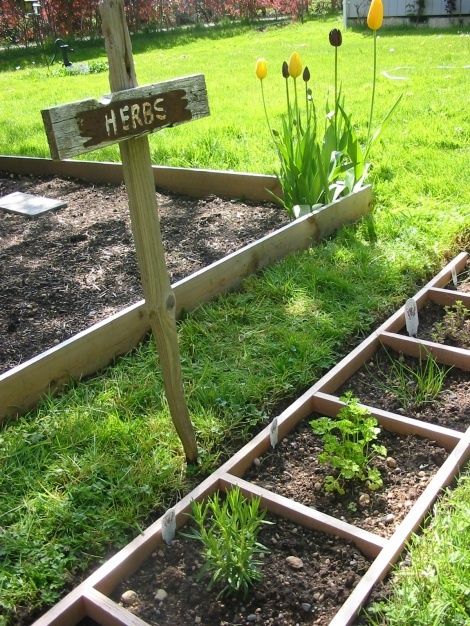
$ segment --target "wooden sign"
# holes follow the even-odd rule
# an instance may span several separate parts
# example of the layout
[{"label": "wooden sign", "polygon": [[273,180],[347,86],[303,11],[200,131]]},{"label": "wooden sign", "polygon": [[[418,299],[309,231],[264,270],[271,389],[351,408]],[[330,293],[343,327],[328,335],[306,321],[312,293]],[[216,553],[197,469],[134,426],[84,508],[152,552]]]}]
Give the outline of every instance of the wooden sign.
[{"label": "wooden sign", "polygon": [[[101,0],[99,6],[102,19],[102,26],[109,64],[109,78],[112,94],[100,100],[90,99],[55,107],[42,111],[52,156],[58,159],[66,158],[118,142],[121,155],[124,179],[128,194],[130,215],[148,317],[157,348],[169,410],[176,430],[181,439],[188,462],[196,462],[198,454],[196,440],[184,394],[175,312],[176,302],[166,266],[161,236],[149,144],[147,135],[157,130],[209,115],[205,82],[203,75],[190,76],[143,87],[137,86],[130,38],[125,18],[124,0]],[[172,526],[171,515],[168,519],[168,537]]]},{"label": "wooden sign", "polygon": [[42,115],[52,157],[56,159],[65,159],[121,141],[151,133],[166,127],[171,127],[209,115],[209,109],[204,75],[194,75],[145,86],[123,90],[99,99],[88,99],[58,106],[43,110]]}]

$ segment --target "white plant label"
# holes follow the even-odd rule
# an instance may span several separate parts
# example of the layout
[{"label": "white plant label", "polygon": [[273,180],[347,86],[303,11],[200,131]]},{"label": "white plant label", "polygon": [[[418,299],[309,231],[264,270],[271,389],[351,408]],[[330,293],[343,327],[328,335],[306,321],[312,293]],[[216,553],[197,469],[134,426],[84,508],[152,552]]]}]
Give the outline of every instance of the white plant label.
[{"label": "white plant label", "polygon": [[405,314],[406,328],[409,336],[413,337],[417,336],[419,322],[418,311],[417,307],[416,302],[412,297],[406,301],[405,306]]},{"label": "white plant label", "polygon": [[454,266],[452,269],[452,281],[455,288],[457,288],[458,282],[457,274],[456,269]]},{"label": "white plant label", "polygon": [[276,416],[272,421],[270,427],[270,440],[272,448],[274,449],[278,442],[278,421]]},{"label": "white plant label", "polygon": [[176,518],[174,509],[169,509],[164,515],[162,521],[162,537],[167,545],[171,545],[172,542],[175,536],[176,528]]}]

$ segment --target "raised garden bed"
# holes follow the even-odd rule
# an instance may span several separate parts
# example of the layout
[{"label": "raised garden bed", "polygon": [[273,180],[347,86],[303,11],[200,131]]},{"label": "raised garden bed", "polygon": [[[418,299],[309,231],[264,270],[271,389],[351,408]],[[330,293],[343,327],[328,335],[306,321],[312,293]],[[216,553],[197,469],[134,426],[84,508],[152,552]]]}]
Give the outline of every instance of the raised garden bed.
[{"label": "raised garden bed", "polygon": [[[115,357],[132,349],[141,341],[150,328],[144,301],[139,301],[0,375],[0,418],[19,415],[36,404],[42,394],[58,389],[73,378],[77,379],[94,373],[111,362]],[[238,287],[244,277],[296,251],[306,249],[320,239],[329,235],[342,225],[355,221],[368,212],[371,206],[371,187],[366,185],[362,190],[286,225],[264,236],[174,283],[173,288],[176,299],[176,314],[179,315],[220,294]],[[269,190],[277,190],[277,179],[273,176],[153,167],[155,183],[169,191],[189,194],[196,197],[220,192],[224,197],[250,200],[258,202],[270,199]],[[21,174],[72,176],[92,183],[119,184],[122,180],[122,169],[119,164],[106,164],[78,161],[56,161],[18,157],[0,157],[0,170]],[[80,252],[86,244],[82,234],[72,245],[79,248],[79,257],[88,255]],[[82,282],[100,280],[90,271],[81,277]],[[106,307],[114,299],[112,287],[108,286]],[[109,252],[123,244],[116,241],[114,233]],[[75,293],[76,285],[69,286],[69,293]],[[13,318],[11,329],[19,323]],[[236,210],[231,202],[228,210]],[[60,291],[56,297],[63,297]]]},{"label": "raised garden bed", "polygon": [[[0,227],[2,235],[1,265],[4,269],[0,297],[0,327],[3,340],[0,349],[0,374],[20,364],[142,299],[143,295],[131,230],[127,196],[124,186],[90,183],[56,177],[11,176],[0,171],[0,196],[17,191],[65,200],[68,207],[47,213],[32,220],[20,215],[0,211]],[[168,270],[172,281],[178,281],[289,223],[285,210],[273,204],[227,200],[213,196],[202,198],[157,194],[162,234]]]},{"label": "raised garden bed", "polygon": [[[396,333],[405,325],[403,307],[295,402],[284,410],[273,422],[173,508],[178,527],[186,525],[192,500],[206,500],[209,494],[238,486],[247,498],[257,496],[269,513],[311,530],[322,533],[323,547],[349,551],[341,541],[346,540],[355,546],[345,570],[335,575],[342,601],[350,588],[351,592],[341,607],[331,607],[327,593],[314,597],[292,596],[298,611],[298,601],[304,613],[288,613],[287,623],[312,623],[345,626],[352,623],[374,587],[387,573],[402,551],[409,536],[420,524],[444,486],[448,485],[470,456],[470,427],[465,432],[372,406],[370,411],[387,431],[387,442],[397,466],[387,468],[401,471],[400,442],[406,442],[416,476],[414,486],[416,500],[411,505],[405,504],[405,514],[395,513],[401,520],[390,537],[388,524],[381,525],[373,511],[366,526],[374,528],[374,532],[358,527],[359,519],[352,516],[353,524],[347,521],[349,514],[356,513],[348,507],[333,511],[339,518],[297,501],[304,496],[287,490],[282,496],[283,485],[292,484],[292,476],[280,473],[298,463],[299,458],[307,464],[317,449],[301,437],[306,423],[290,435],[297,425],[314,413],[335,417],[344,404],[334,393],[365,363],[370,362],[381,345],[414,357],[432,354],[437,360],[467,373],[470,368],[470,350],[411,339]],[[165,558],[173,549],[162,548],[162,517],[139,536],[36,622],[36,626],[64,624],[72,626],[87,617],[99,624],[138,626],[155,623],[155,616],[142,612],[143,620],[120,604],[122,590],[132,584],[139,584],[140,577],[165,566]],[[265,615],[269,623],[277,623],[284,600],[275,596],[269,605],[265,604],[266,587],[261,587],[252,595],[253,605],[236,603],[229,606],[228,615],[245,623],[258,622]],[[468,256],[463,252],[414,297],[421,308],[429,298],[435,300],[450,279],[452,269],[463,270]],[[269,460],[279,454],[279,464],[270,468],[278,474],[266,480],[264,487],[244,479],[243,475],[257,481],[263,470],[263,458]],[[135,600],[136,613],[155,600],[154,594],[161,581],[157,576],[151,585],[150,597],[146,597],[142,587]],[[215,613],[215,620],[224,620],[213,595],[212,601],[201,610],[196,602],[189,608]],[[309,563],[308,544],[313,536],[309,532],[298,545],[305,550],[294,555]],[[320,549],[313,548],[319,555],[312,567],[321,574],[323,565],[331,565],[333,558],[321,556]],[[357,570],[351,572],[351,561],[365,563],[366,558],[373,561],[359,580]],[[213,623],[202,615],[192,613],[180,623]],[[279,561],[268,567],[265,576],[275,580],[282,571]],[[281,453],[300,435],[295,454],[287,457]],[[271,437],[276,428],[280,441],[272,452]],[[385,490],[401,484],[392,473]],[[270,536],[270,547],[282,544],[275,534]],[[175,600],[175,610],[187,600]],[[181,573],[179,564],[166,563]],[[259,469],[246,473],[253,465]],[[331,544],[332,537],[342,540]],[[302,604],[311,606],[305,612]],[[136,578],[128,578],[137,570]],[[363,556],[357,557],[356,547]],[[453,297],[449,289],[446,298]],[[181,547],[178,542],[174,555]],[[308,504],[317,503],[306,498]],[[428,484],[422,489],[421,481]],[[293,551],[291,543],[287,551]]]}]

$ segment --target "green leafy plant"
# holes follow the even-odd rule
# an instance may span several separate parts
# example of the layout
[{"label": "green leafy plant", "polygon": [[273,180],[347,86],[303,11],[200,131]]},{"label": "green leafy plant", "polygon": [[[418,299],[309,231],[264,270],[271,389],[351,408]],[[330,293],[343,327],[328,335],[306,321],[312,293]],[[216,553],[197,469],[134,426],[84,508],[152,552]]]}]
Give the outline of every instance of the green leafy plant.
[{"label": "green leafy plant", "polygon": [[[286,102],[286,113],[282,115],[280,129],[274,129],[270,122],[266,105],[263,82],[267,75],[267,64],[264,58],[258,59],[256,66],[256,75],[260,81],[263,105],[267,123],[279,160],[280,168],[277,173],[283,192],[283,197],[274,196],[293,218],[309,212],[317,206],[331,202],[360,188],[367,176],[369,168],[367,161],[371,147],[380,135],[384,125],[400,101],[400,96],[373,134],[371,130],[375,96],[376,74],[376,31],[382,23],[375,19],[370,27],[374,30],[374,62],[373,85],[367,139],[363,147],[359,141],[351,117],[346,111],[344,98],[338,85],[338,50],[342,43],[342,34],[338,28],[329,32],[329,42],[334,48],[334,104],[331,108],[327,102],[324,123],[319,124],[312,90],[309,86],[310,72],[307,66],[302,70],[302,63],[299,53],[293,52],[288,63],[284,61],[281,74],[285,80]],[[299,96],[298,80],[301,76],[304,83],[305,97]]]},{"label": "green leafy plant", "polygon": [[358,400],[349,391],[340,399],[346,404],[338,413],[336,418],[323,417],[312,420],[310,424],[315,434],[320,435],[323,443],[323,451],[318,457],[320,462],[328,465],[334,470],[334,474],[328,475],[325,481],[324,487],[326,492],[337,492],[343,496],[345,483],[352,480],[364,481],[370,490],[377,490],[383,485],[379,470],[371,466],[372,461],[377,457],[385,457],[387,453],[385,446],[374,443],[380,431],[377,421],[368,410],[360,405]]},{"label": "green leafy plant", "polygon": [[239,594],[246,596],[253,584],[261,579],[262,575],[260,568],[262,562],[259,557],[268,550],[256,540],[263,524],[272,523],[265,520],[265,512],[260,509],[260,498],[254,498],[247,500],[241,493],[239,488],[232,488],[223,499],[218,493],[204,502],[193,502],[191,515],[197,527],[185,535],[202,543],[204,561],[200,572],[201,576],[210,575],[209,589],[216,585],[223,585],[219,595]]},{"label": "green leafy plant", "polygon": [[459,300],[454,305],[445,307],[445,314],[443,320],[434,324],[432,335],[434,341],[439,342],[451,341],[458,342],[464,345],[470,345],[470,310],[465,306],[463,302]]},{"label": "green leafy plant", "polygon": [[416,365],[409,365],[401,355],[398,359],[389,355],[390,363],[390,368],[385,381],[384,390],[391,391],[400,402],[404,409],[414,408],[418,408],[427,403],[434,401],[441,391],[448,373],[453,368],[444,368],[438,364],[436,360],[431,353],[428,353],[425,358],[419,359]]}]

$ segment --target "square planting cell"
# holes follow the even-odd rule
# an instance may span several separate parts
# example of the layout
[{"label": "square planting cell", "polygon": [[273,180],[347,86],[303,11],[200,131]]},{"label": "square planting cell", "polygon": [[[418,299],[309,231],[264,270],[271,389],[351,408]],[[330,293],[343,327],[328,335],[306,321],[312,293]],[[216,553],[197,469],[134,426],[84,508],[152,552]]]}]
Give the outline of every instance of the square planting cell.
[{"label": "square planting cell", "polygon": [[28,217],[34,217],[51,210],[67,207],[67,205],[65,201],[28,194],[21,192],[15,192],[0,198],[0,208],[8,212],[19,214]]}]

